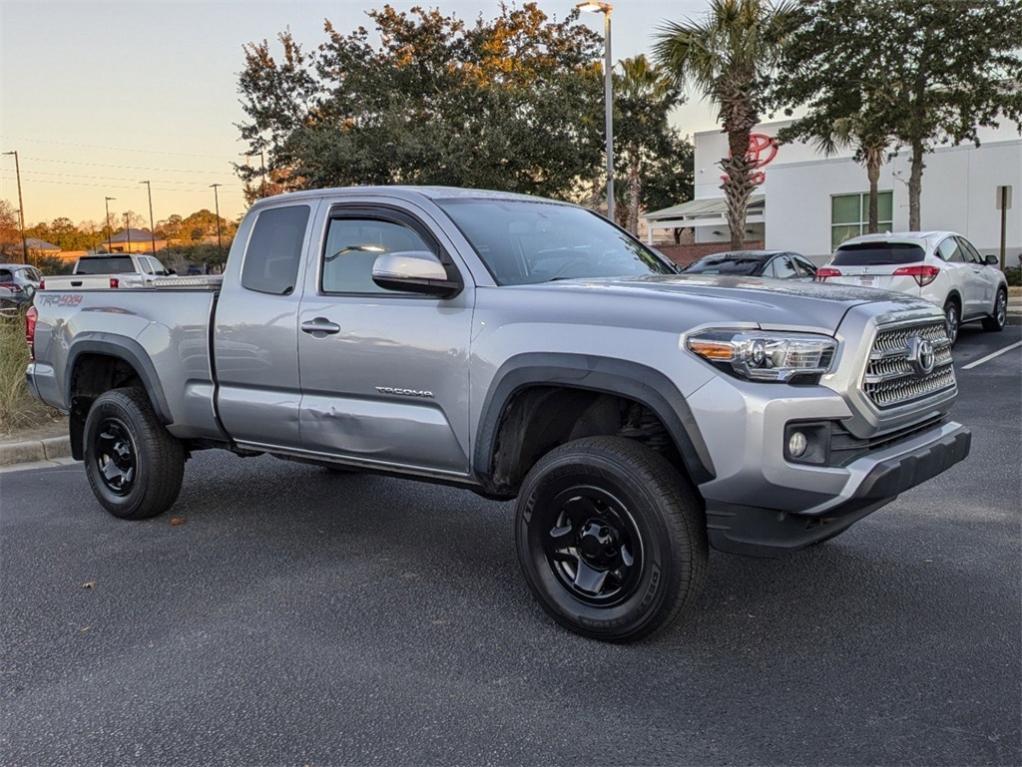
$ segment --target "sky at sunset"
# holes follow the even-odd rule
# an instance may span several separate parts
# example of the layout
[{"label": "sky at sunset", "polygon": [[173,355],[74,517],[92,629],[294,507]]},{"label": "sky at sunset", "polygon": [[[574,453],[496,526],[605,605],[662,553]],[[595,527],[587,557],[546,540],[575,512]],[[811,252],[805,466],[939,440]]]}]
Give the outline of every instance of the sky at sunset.
[{"label": "sky at sunset", "polygon": [[[111,213],[129,210],[148,216],[144,179],[151,179],[156,220],[214,205],[211,183],[220,182],[221,213],[232,218],[244,211],[242,187],[230,164],[245,159],[235,123],[243,119],[236,93],[236,79],[243,62],[242,44],[271,37],[288,26],[308,48],[322,42],[322,19],[329,18],[340,31],[365,23],[368,0],[357,2],[106,2],[0,2],[0,151],[19,151],[27,225],[61,216],[102,222],[105,196],[115,197]],[[662,20],[700,14],[706,6],[702,0],[621,0],[615,3],[613,51],[615,59],[649,51],[655,29]],[[714,114],[707,102],[694,98],[677,110],[675,122],[685,134],[714,127]],[[466,19],[495,13],[495,0],[448,0],[437,7]],[[0,197],[17,206],[13,157],[0,157]],[[558,0],[541,0],[540,5],[549,15],[564,16],[575,3]],[[583,14],[584,20],[595,28],[602,26],[599,14]],[[394,2],[404,11],[415,3]]]}]

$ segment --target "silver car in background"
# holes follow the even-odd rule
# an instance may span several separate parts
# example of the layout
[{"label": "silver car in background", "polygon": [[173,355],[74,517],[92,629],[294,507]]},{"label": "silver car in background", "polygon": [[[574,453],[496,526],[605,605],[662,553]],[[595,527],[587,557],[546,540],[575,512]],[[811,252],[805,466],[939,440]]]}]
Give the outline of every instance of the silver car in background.
[{"label": "silver car in background", "polygon": [[36,268],[30,265],[21,263],[11,263],[7,264],[0,264],[0,300],[20,306],[31,304],[32,300],[42,281],[42,275]]}]

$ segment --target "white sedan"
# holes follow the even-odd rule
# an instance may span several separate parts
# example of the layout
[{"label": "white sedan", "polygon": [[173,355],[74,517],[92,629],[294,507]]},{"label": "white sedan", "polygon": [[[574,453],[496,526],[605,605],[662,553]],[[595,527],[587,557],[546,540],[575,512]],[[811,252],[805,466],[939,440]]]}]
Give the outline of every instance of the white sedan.
[{"label": "white sedan", "polygon": [[974,246],[962,236],[948,231],[867,234],[847,240],[839,246],[830,262],[816,272],[819,281],[859,285],[900,292],[925,299],[944,308],[949,339],[954,343],[961,323],[980,320],[985,330],[1000,331],[1005,326],[1007,311],[1007,282],[995,255],[981,256]]}]

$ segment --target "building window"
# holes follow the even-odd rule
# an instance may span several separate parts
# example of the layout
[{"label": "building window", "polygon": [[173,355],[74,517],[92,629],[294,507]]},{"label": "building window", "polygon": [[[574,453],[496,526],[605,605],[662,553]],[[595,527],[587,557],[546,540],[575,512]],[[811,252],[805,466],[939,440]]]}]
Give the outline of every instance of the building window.
[{"label": "building window", "polygon": [[[869,193],[858,193],[832,196],[832,251],[849,238],[858,236],[867,232],[868,225]],[[893,227],[893,192],[881,190],[878,194],[878,231],[887,231]]]}]

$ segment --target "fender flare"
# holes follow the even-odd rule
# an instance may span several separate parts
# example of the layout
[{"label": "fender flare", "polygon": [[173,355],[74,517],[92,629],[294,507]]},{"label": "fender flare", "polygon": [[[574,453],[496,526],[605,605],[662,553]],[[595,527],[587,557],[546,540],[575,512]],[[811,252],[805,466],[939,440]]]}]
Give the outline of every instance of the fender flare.
[{"label": "fender flare", "polygon": [[102,331],[89,331],[78,334],[69,349],[64,374],[64,388],[65,400],[70,409],[71,404],[73,377],[78,358],[83,354],[100,354],[121,359],[135,370],[142,382],[148,397],[160,422],[167,426],[174,422],[154,364],[145,349],[133,339]]},{"label": "fender flare", "polygon": [[494,376],[483,403],[473,456],[476,476],[487,477],[492,474],[496,437],[507,405],[520,390],[537,385],[580,389],[628,397],[647,407],[661,420],[676,446],[692,481],[698,485],[714,479],[715,472],[710,454],[688,405],[678,388],[661,372],[639,363],[607,357],[566,353],[527,353],[512,357],[502,365]]}]

